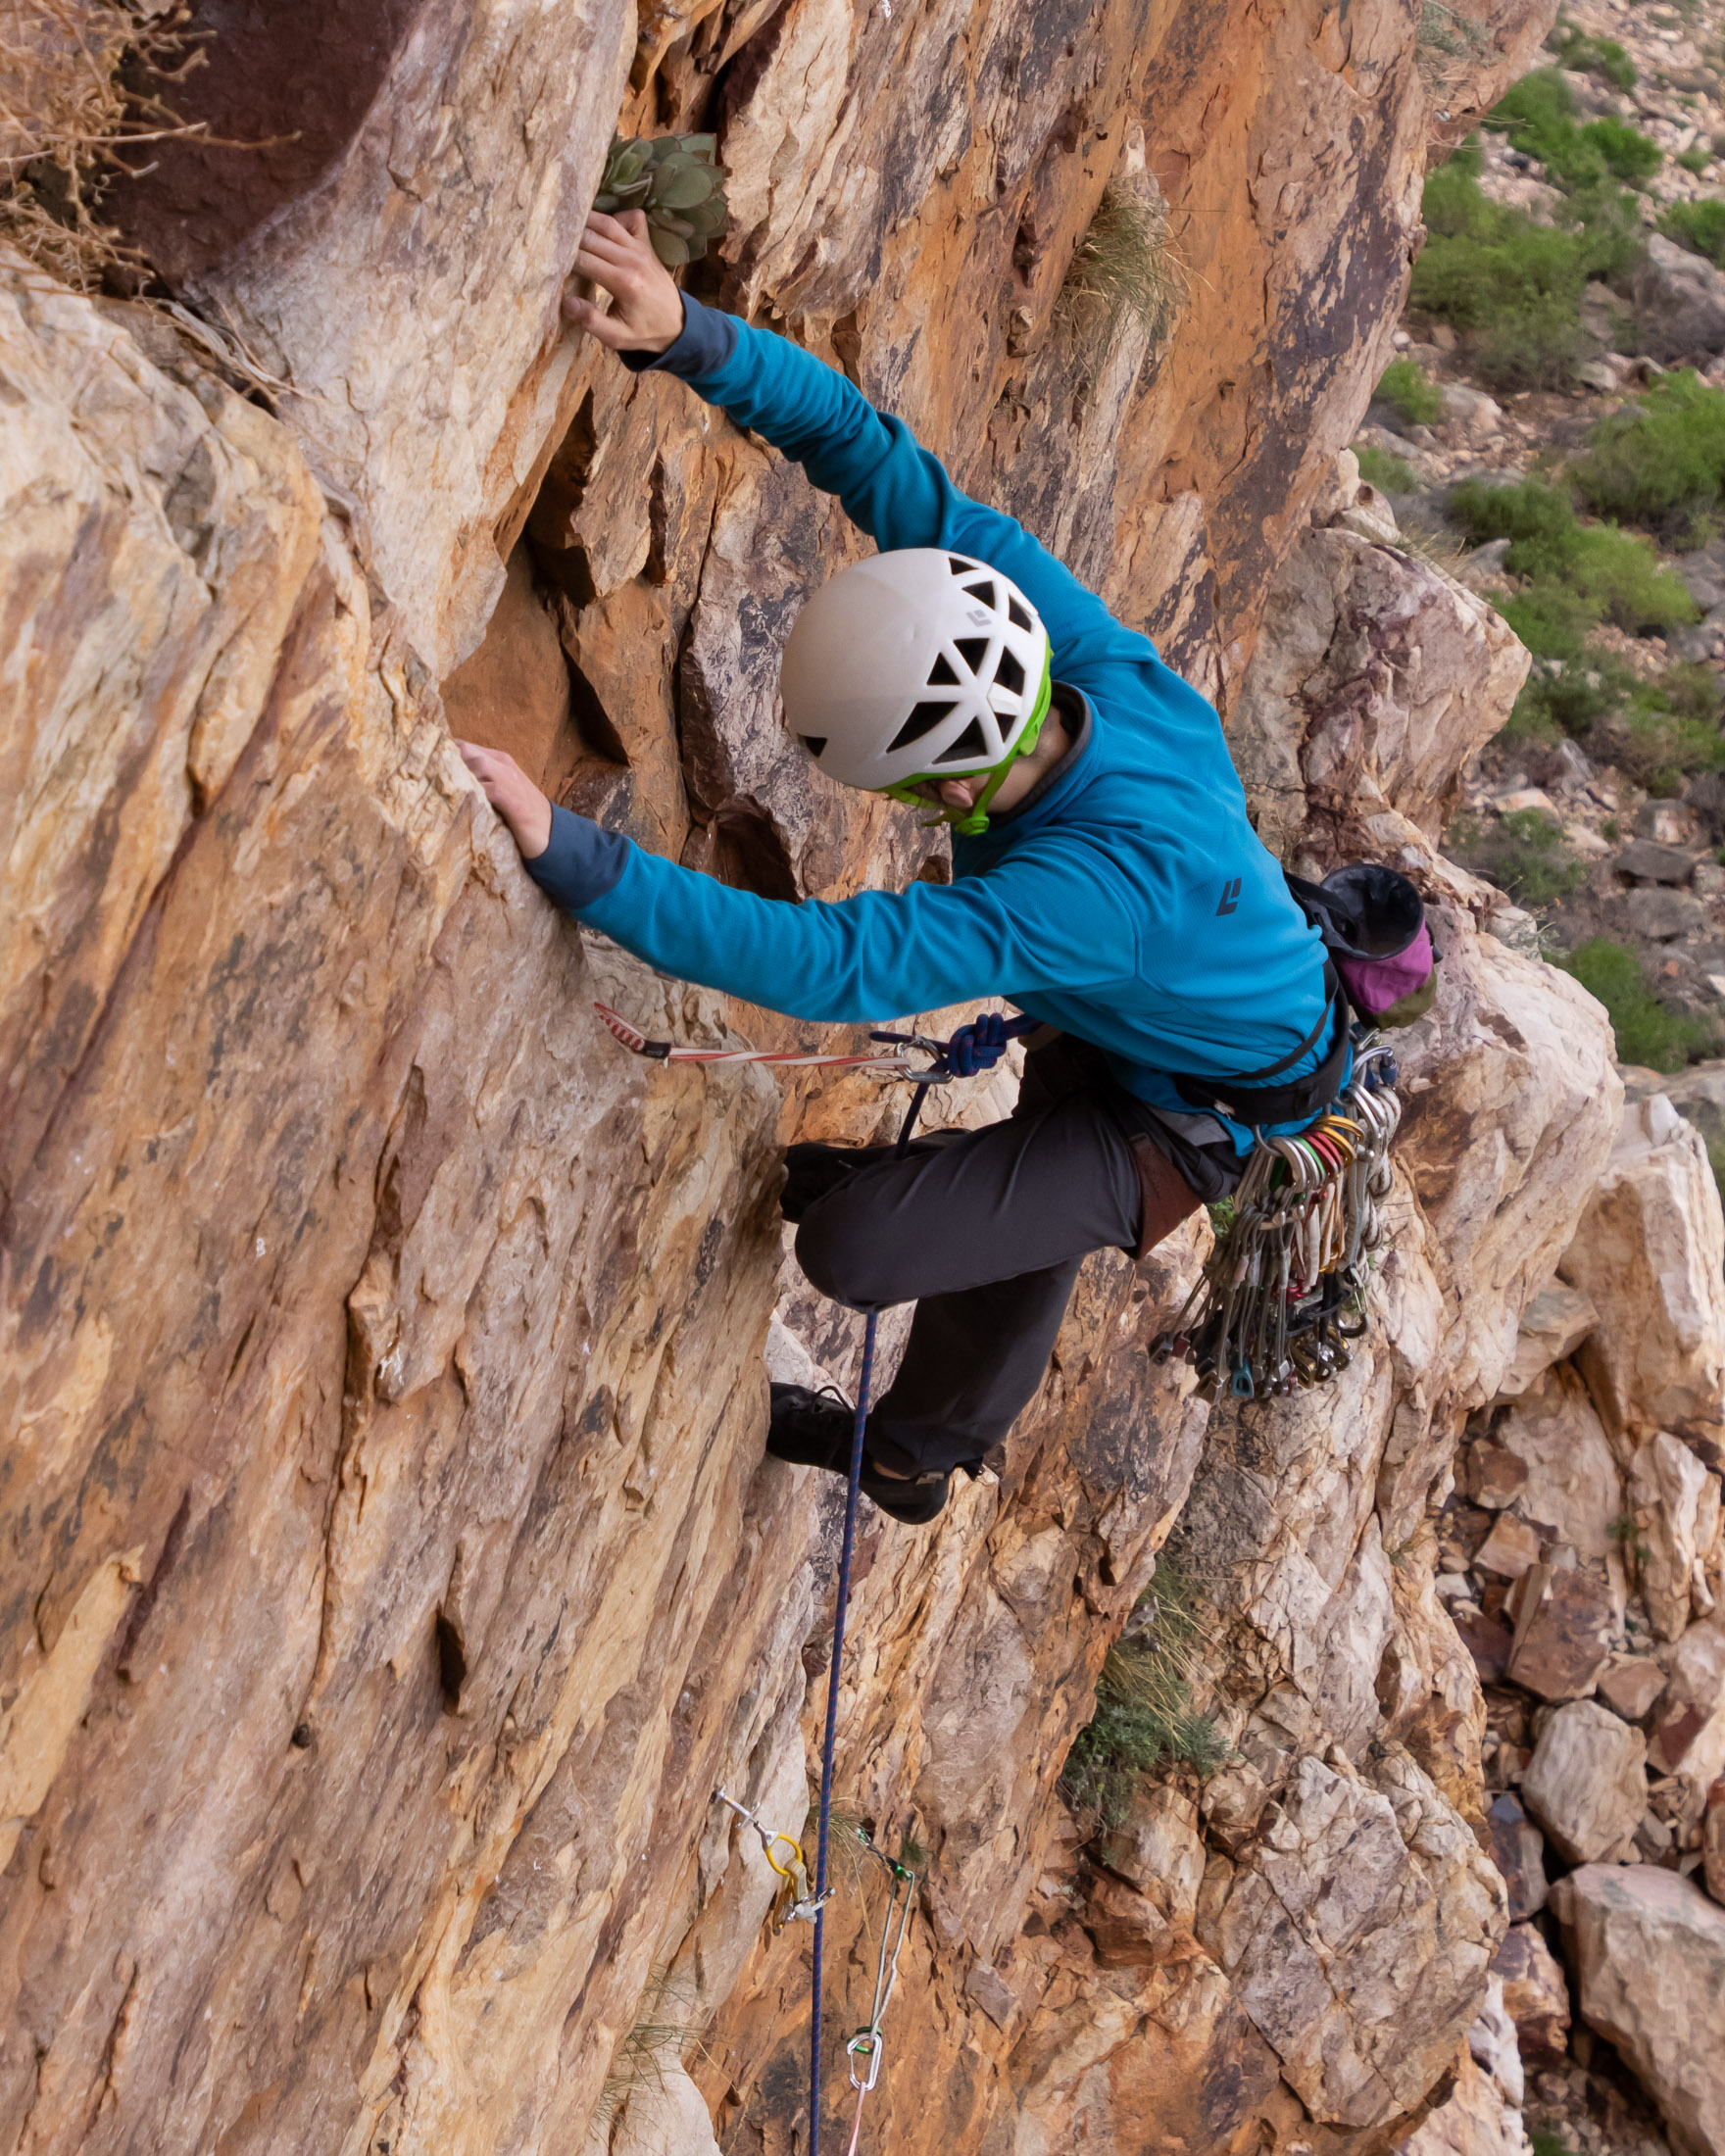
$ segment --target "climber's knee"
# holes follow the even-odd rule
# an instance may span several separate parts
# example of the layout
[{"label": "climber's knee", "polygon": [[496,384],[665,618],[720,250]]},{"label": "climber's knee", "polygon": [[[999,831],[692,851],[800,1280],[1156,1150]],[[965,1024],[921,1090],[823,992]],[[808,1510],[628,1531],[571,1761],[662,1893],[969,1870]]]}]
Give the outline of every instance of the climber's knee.
[{"label": "climber's knee", "polygon": [[813,1202],[804,1214],[794,1245],[799,1265],[813,1286],[830,1299],[859,1310],[876,1309],[900,1298],[887,1277],[891,1259],[874,1228],[872,1205],[849,1201],[853,1194],[840,1189]]}]

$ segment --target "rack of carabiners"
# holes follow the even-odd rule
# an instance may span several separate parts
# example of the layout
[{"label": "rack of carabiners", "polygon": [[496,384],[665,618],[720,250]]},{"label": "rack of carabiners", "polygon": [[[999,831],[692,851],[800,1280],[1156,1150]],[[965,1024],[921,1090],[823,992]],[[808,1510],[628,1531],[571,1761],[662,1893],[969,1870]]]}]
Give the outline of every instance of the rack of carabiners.
[{"label": "rack of carabiners", "polygon": [[1389,1152],[1401,1118],[1395,1055],[1369,1032],[1356,1041],[1352,1080],[1333,1107],[1297,1137],[1258,1137],[1233,1200],[1232,1212],[1180,1316],[1152,1344],[1152,1359],[1164,1363],[1177,1356],[1195,1365],[1204,1398],[1225,1392],[1240,1400],[1279,1396],[1332,1381],[1351,1361],[1346,1344],[1363,1335],[1365,1287],[1388,1236],[1384,1205],[1393,1186]]}]

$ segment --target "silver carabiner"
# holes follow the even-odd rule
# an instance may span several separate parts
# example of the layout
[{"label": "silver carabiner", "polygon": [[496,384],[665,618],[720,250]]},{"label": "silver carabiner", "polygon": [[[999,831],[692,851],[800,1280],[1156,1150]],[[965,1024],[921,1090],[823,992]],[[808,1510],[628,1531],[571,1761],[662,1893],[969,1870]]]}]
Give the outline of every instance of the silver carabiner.
[{"label": "silver carabiner", "polygon": [[847,2066],[851,2086],[862,2091],[870,2091],[876,2086],[883,2048],[883,2036],[879,2029],[865,2029],[858,2032],[845,2045],[848,2061],[853,2061],[860,2053],[867,2058],[867,2080],[862,2082],[858,2079],[854,2063]]}]

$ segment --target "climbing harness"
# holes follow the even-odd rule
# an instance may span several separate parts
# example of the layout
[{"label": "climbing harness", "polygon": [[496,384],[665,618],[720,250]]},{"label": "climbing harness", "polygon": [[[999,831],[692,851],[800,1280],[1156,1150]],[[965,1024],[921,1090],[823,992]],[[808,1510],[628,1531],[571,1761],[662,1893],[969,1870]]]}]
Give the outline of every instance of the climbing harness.
[{"label": "climbing harness", "polygon": [[1174,1324],[1152,1343],[1152,1359],[1162,1364],[1178,1356],[1197,1367],[1201,1396],[1213,1398],[1219,1389],[1240,1399],[1281,1396],[1330,1381],[1351,1362],[1345,1343],[1362,1337],[1365,1288],[1388,1232],[1383,1207],[1393,1186],[1389,1151],[1401,1118],[1395,1056],[1371,1032],[1355,1028],[1354,1077],[1336,1104],[1298,1137],[1265,1137],[1259,1132],[1211,1254]]}]

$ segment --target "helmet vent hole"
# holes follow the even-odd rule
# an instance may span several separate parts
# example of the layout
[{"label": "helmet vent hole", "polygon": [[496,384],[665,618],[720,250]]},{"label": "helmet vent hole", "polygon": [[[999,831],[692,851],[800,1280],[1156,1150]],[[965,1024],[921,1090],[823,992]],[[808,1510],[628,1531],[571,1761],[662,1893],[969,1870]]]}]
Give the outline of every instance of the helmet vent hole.
[{"label": "helmet vent hole", "polygon": [[949,555],[950,571],[957,576],[963,576],[973,572],[977,564],[972,561]]},{"label": "helmet vent hole", "polygon": [[950,702],[921,701],[914,706],[906,721],[888,747],[888,753],[904,748],[926,735],[953,711],[955,706]]},{"label": "helmet vent hole", "polygon": [[1003,650],[998,661],[995,677],[997,684],[1015,694],[1022,693],[1025,683],[1025,674],[1022,665],[1010,652]]},{"label": "helmet vent hole", "polygon": [[988,648],[988,638],[964,638],[955,640],[955,648],[974,677],[978,673]]},{"label": "helmet vent hole", "polygon": [[927,678],[929,685],[958,685],[959,678],[944,654],[937,654]]},{"label": "helmet vent hole", "polygon": [[1009,597],[1008,606],[1009,619],[1015,625],[1026,630],[1033,628],[1032,619],[1021,604],[1014,598]]},{"label": "helmet vent hole", "polygon": [[992,581],[985,581],[977,584],[965,587],[966,596],[976,599],[979,603],[992,609],[997,607],[996,587]]},{"label": "helmet vent hole", "polygon": [[803,746],[812,757],[818,758],[824,751],[829,737],[818,737],[802,734],[799,738]]},{"label": "helmet vent hole", "polygon": [[988,747],[978,720],[973,719],[955,743],[936,760],[943,765],[987,755]]}]

